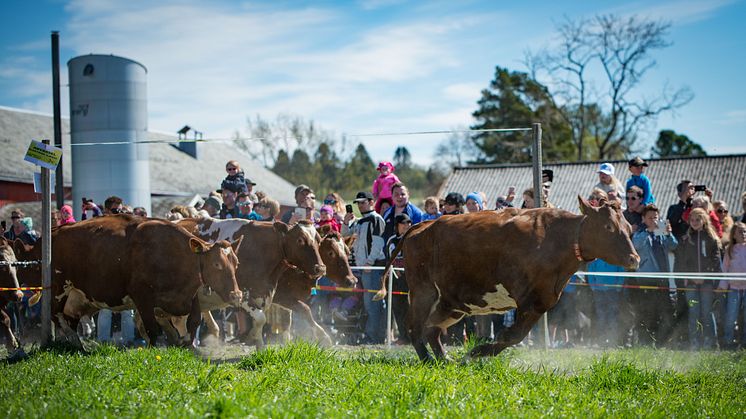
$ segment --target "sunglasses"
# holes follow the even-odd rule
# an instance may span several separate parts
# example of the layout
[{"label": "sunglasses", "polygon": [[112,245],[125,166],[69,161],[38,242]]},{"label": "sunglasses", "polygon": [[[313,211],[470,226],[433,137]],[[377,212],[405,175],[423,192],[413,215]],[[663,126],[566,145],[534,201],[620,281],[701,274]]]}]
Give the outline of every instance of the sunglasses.
[{"label": "sunglasses", "polygon": [[226,171],[235,171],[238,169],[235,167],[228,167],[227,166]]},{"label": "sunglasses", "polygon": [[633,196],[630,196],[626,197],[626,200],[629,200],[634,201],[640,199],[637,197]]},{"label": "sunglasses", "polygon": [[19,219],[22,217],[18,216],[12,216],[11,219]]},{"label": "sunglasses", "polygon": [[331,205],[336,204],[337,201],[335,200],[330,200],[326,199],[323,201],[325,205]]},{"label": "sunglasses", "polygon": [[727,214],[728,212],[728,210],[726,209],[720,208],[716,211],[719,213]]},{"label": "sunglasses", "polygon": [[240,202],[236,204],[240,207],[251,206],[251,202]]}]

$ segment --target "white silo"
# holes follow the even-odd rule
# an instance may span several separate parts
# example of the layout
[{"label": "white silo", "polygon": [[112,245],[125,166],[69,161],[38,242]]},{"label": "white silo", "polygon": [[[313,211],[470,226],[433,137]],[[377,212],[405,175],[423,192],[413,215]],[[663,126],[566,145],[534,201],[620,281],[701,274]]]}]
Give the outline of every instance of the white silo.
[{"label": "white silo", "polygon": [[[121,197],[125,203],[134,207],[141,206],[151,213],[149,161],[148,145],[134,143],[147,140],[147,69],[140,63],[123,57],[93,54],[73,58],[68,63],[70,98],[70,111],[73,199],[76,218],[80,219],[82,197],[89,198],[100,204],[109,196],[114,195]],[[75,145],[89,143],[116,143],[127,142],[127,144]]]}]

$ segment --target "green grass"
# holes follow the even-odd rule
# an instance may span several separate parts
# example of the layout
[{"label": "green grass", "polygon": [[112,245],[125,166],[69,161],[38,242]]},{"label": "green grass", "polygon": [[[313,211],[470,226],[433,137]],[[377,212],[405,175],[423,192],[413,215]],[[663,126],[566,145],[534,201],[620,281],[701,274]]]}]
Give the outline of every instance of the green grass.
[{"label": "green grass", "polygon": [[[627,417],[743,417],[746,413],[746,357],[744,352],[698,353],[644,350],[595,351],[566,349],[553,351],[510,349],[497,357],[464,364],[457,362],[423,366],[411,350],[321,349],[309,344],[296,344],[249,354],[232,363],[204,360],[187,349],[157,349],[123,350],[104,345],[87,354],[56,349],[33,352],[27,360],[12,365],[0,364],[0,411],[4,417],[175,417],[212,416],[235,417],[512,417],[516,416]],[[453,358],[460,359],[464,352],[456,351]]]}]

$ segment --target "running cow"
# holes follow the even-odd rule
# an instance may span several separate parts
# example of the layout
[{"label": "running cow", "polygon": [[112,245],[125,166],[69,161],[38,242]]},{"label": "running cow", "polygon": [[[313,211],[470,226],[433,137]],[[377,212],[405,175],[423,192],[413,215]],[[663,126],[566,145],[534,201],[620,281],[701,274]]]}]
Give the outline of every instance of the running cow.
[{"label": "running cow", "polygon": [[[314,339],[326,345],[331,345],[332,341],[326,332],[314,319],[311,309],[306,303],[310,296],[312,288],[316,285],[316,278],[298,269],[287,266],[279,280],[273,303],[290,310],[300,318],[304,320],[311,326]],[[325,276],[341,287],[352,287],[357,281],[350,268],[347,254],[348,250],[339,233],[327,230],[321,230],[322,237],[319,246],[319,253],[326,267],[326,272]]]},{"label": "running cow", "polygon": [[[637,269],[639,258],[630,240],[630,228],[618,207],[605,203],[596,209],[579,197],[582,216],[558,209],[508,209],[498,213],[486,212],[442,217],[435,221],[419,224],[410,229],[393,253],[392,258],[403,251],[410,301],[407,322],[414,347],[421,361],[433,360],[425,345],[429,343],[437,359],[445,359],[445,353],[440,338],[446,329],[467,315],[481,315],[506,312],[516,308],[515,324],[496,337],[495,342],[478,345],[471,351],[470,356],[496,355],[505,348],[521,341],[540,317],[557,303],[566,284],[583,262],[598,258],[629,269]],[[382,298],[386,293],[384,281],[377,297]]]},{"label": "running cow", "polygon": [[[248,307],[242,306],[252,318],[251,330],[247,333],[251,344],[263,347],[262,329],[266,321],[265,309],[271,304],[279,281],[285,269],[289,266],[299,270],[315,280],[326,273],[326,268],[318,252],[319,235],[310,221],[301,221],[292,227],[280,222],[257,222],[238,219],[217,220],[205,218],[180,220],[177,224],[206,241],[211,242],[218,240],[233,240],[243,237],[243,243],[238,254],[240,263],[237,273],[237,280],[241,289],[248,292]],[[206,322],[215,322],[207,310],[218,308],[201,299]]]},{"label": "running cow", "polygon": [[[209,244],[191,235],[184,229],[164,220],[149,219],[127,215],[111,215],[60,227],[53,231],[52,240],[53,277],[52,284],[53,300],[52,313],[57,324],[76,343],[80,343],[75,331],[80,317],[90,315],[103,308],[117,311],[137,308],[145,328],[141,332],[151,345],[155,344],[162,327],[169,334],[178,333],[181,344],[190,345],[200,320],[200,308],[197,295],[200,289],[208,287],[224,300],[234,305],[240,305],[242,292],[237,287],[235,273],[238,263],[235,253],[239,248],[240,240],[230,243],[226,241]],[[189,317],[184,331],[171,321],[174,316]]]}]

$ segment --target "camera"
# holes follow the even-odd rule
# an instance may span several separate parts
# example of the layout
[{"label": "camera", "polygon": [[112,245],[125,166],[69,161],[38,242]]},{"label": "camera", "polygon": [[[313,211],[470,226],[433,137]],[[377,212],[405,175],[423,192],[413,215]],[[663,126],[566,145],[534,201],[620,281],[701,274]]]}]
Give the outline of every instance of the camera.
[{"label": "camera", "polygon": [[697,192],[702,192],[706,190],[707,189],[706,185],[695,185],[694,187],[694,191]]},{"label": "camera", "polygon": [[351,204],[347,204],[346,203],[345,208],[346,213],[350,214],[353,213],[353,209]]}]

